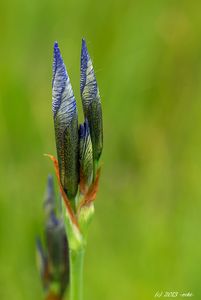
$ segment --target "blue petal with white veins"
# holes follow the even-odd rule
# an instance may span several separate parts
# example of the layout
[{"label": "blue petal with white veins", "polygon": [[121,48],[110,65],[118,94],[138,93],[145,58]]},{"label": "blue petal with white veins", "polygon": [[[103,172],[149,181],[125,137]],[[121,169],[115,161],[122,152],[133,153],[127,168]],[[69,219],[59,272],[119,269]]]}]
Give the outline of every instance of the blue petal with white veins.
[{"label": "blue petal with white veins", "polygon": [[52,107],[54,118],[55,134],[56,140],[57,154],[59,165],[60,179],[64,189],[66,192],[69,198],[74,198],[77,192],[78,180],[78,119],[77,112],[76,103],[72,88],[69,77],[58,46],[57,41],[54,45],[53,77],[52,84]]},{"label": "blue petal with white veins", "polygon": [[86,43],[84,39],[82,39],[81,59],[81,65],[80,72],[81,70],[80,89],[81,93],[83,102],[83,106],[88,106],[94,99],[98,97],[100,102],[100,100],[99,93],[96,80],[95,73],[93,68],[92,61],[89,55],[87,48]]},{"label": "blue petal with white veins", "polygon": [[54,116],[55,119],[57,114],[61,122],[67,124],[69,123],[72,118],[74,113],[76,113],[76,103],[69,77],[67,73],[66,68],[61,55],[59,47],[57,42],[55,42],[54,47],[54,54],[53,69],[52,92],[52,108]]}]

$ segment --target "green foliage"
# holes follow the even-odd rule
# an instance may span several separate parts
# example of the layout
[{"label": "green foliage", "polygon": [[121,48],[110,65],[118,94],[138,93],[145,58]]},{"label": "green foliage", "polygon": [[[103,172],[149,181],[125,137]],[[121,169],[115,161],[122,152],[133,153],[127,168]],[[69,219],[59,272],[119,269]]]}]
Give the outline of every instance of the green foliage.
[{"label": "green foliage", "polygon": [[[0,299],[18,300],[39,299],[43,297],[40,280],[35,263],[35,235],[42,232],[43,222],[42,198],[47,174],[54,170],[51,163],[42,153],[55,153],[54,132],[51,108],[51,78],[52,44],[56,39],[60,42],[64,59],[70,73],[76,100],[80,98],[79,83],[80,40],[84,35],[88,44],[101,94],[104,120],[104,140],[103,165],[99,192],[95,204],[96,213],[90,228],[85,264],[85,299],[92,300],[152,299],[157,290],[193,291],[196,299],[200,299],[201,255],[201,239],[199,234],[201,203],[201,72],[200,56],[201,40],[200,1],[130,1],[126,0],[112,1],[44,1],[2,0],[0,6],[1,56],[0,90],[0,136],[1,140],[0,183]],[[81,113],[81,103],[78,109]]]}]

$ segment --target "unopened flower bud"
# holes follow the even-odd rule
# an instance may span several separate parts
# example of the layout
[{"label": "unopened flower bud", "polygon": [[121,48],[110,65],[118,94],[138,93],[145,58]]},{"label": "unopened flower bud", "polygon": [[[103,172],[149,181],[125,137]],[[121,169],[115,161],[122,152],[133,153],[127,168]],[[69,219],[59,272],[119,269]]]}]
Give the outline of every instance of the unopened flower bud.
[{"label": "unopened flower bud", "polygon": [[83,38],[82,42],[81,57],[81,73],[80,88],[83,108],[85,117],[89,123],[90,133],[92,142],[93,152],[93,160],[97,162],[99,159],[102,152],[103,144],[103,133],[102,114],[102,110],[100,96],[94,71],[93,67],[92,62],[87,49],[85,40]]},{"label": "unopened flower bud", "polygon": [[78,119],[77,112],[76,103],[71,84],[57,43],[55,43],[54,48],[53,76],[52,87],[52,107],[54,119],[55,132],[57,152],[58,160],[59,164],[60,178],[62,185],[69,199],[72,200],[74,199],[77,193],[79,175],[78,172],[78,153],[79,149],[78,140]]}]

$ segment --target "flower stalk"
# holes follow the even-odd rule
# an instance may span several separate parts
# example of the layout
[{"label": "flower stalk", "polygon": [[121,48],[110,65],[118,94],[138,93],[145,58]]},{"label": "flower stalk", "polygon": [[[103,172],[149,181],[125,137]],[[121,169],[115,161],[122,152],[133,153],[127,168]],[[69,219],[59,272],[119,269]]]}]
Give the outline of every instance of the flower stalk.
[{"label": "flower stalk", "polygon": [[81,249],[76,251],[74,250],[70,250],[70,299],[73,300],[83,300],[83,272],[84,256],[85,250],[83,249]]}]

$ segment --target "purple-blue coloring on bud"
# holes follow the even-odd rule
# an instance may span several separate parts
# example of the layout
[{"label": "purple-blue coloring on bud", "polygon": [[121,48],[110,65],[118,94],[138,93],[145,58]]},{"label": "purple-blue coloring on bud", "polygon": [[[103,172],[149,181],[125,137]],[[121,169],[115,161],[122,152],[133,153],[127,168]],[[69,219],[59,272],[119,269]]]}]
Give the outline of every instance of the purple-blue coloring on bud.
[{"label": "purple-blue coloring on bud", "polygon": [[83,38],[82,42],[81,57],[81,66],[80,70],[81,74],[80,83],[80,88],[83,108],[85,117],[88,121],[89,125],[92,144],[93,150],[93,159],[96,163],[98,161],[102,152],[103,144],[103,131],[102,116],[102,112],[101,101],[99,91],[97,84],[96,78],[91,59],[88,52],[85,40]]},{"label": "purple-blue coloring on bud", "polygon": [[69,199],[73,202],[77,193],[79,176],[78,155],[79,150],[78,139],[78,118],[75,98],[73,92],[67,72],[57,42],[55,42],[54,47],[53,75],[52,86],[52,107],[54,119],[55,132],[57,152],[58,161],[59,165],[60,179],[63,187]]}]

